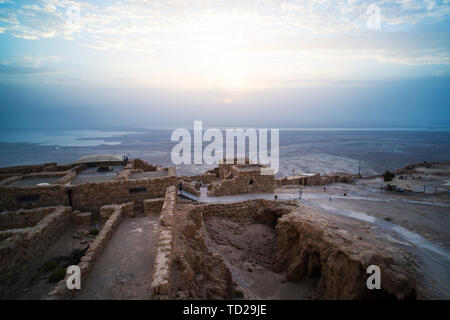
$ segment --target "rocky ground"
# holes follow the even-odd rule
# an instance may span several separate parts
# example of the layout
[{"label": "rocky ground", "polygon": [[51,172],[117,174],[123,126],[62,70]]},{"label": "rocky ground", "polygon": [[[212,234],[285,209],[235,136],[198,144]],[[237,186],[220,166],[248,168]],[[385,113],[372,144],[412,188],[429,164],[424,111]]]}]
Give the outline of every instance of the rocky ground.
[{"label": "rocky ground", "polygon": [[[441,165],[435,165],[430,168],[420,167],[415,168],[413,172],[401,175],[408,180],[400,180],[398,174],[390,184],[415,186],[414,190],[423,191],[423,186],[426,185],[426,193],[420,192],[410,192],[406,189],[402,192],[388,191],[380,188],[388,184],[381,178],[360,179],[351,184],[337,183],[327,186],[319,186],[303,187],[302,203],[315,208],[335,213],[339,211],[360,213],[379,218],[410,230],[429,240],[445,249],[450,249],[450,195],[442,188],[437,188],[437,193],[434,192],[434,186],[439,186],[450,180],[450,165],[445,164]],[[298,186],[276,189],[275,194],[298,193]]]},{"label": "rocky ground", "polygon": [[293,282],[287,281],[285,272],[276,273],[272,271],[272,263],[277,250],[277,236],[274,228],[260,223],[253,223],[243,224],[220,218],[212,218],[205,221],[206,229],[211,240],[211,249],[221,254],[225,259],[226,264],[232,274],[235,291],[243,293],[243,297],[249,299],[313,299],[316,297],[315,290],[315,282],[319,279],[304,279],[298,282]]}]

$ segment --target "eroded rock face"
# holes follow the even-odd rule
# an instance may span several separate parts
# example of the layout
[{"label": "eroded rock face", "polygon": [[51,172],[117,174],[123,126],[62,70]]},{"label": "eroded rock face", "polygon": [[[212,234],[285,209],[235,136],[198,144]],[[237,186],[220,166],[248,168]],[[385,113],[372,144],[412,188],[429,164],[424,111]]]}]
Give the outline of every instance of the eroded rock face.
[{"label": "eroded rock face", "polygon": [[[174,269],[173,273],[177,299],[230,299],[232,296],[232,278],[230,270],[225,265],[222,255],[211,253],[206,246],[204,236],[205,234],[202,213],[194,210],[183,213],[179,213],[178,228],[181,231],[177,234]],[[184,213],[184,217],[179,216]]]},{"label": "eroded rock face", "polygon": [[[306,276],[318,276],[317,292],[321,298],[330,299],[361,299],[384,298],[404,299],[417,298],[418,290],[415,279],[415,273],[408,262],[407,258],[400,249],[368,230],[370,227],[358,221],[342,220],[338,217],[328,216],[301,205],[291,213],[280,218],[276,227],[277,237],[277,250],[272,267],[275,272],[287,271],[287,279],[291,281],[298,280]],[[368,265],[378,265],[381,270],[381,284],[382,290],[368,290],[365,282],[369,276],[366,272]]]},{"label": "eroded rock face", "polygon": [[[427,293],[418,283],[420,275],[412,257],[408,253],[403,251],[401,245],[376,226],[360,221],[329,214],[295,203],[284,203],[261,200],[253,200],[236,203],[193,206],[175,215],[177,228],[175,261],[172,276],[177,299],[220,299],[233,297],[233,286],[232,277],[229,269],[230,263],[240,272],[235,257],[240,254],[262,267],[277,273],[285,274],[288,281],[295,282],[305,277],[317,280],[315,297],[321,299],[404,299],[427,298]],[[381,270],[381,290],[369,290],[366,283],[369,276],[366,269],[371,265],[378,265]],[[257,227],[274,228],[276,235],[269,237],[259,233],[248,237]],[[220,251],[222,255],[211,253]]]}]

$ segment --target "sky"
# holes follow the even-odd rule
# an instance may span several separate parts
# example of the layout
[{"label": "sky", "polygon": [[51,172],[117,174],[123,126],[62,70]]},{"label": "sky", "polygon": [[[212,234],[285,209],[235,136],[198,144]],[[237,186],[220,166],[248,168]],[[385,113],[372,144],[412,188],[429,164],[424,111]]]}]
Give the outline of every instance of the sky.
[{"label": "sky", "polygon": [[105,128],[158,127],[192,125],[194,120],[202,120],[208,126],[335,127],[450,127],[450,0],[398,0],[394,1],[330,0],[238,0],[159,0],[83,1],[59,0],[20,1],[0,0],[0,129],[50,128]]}]

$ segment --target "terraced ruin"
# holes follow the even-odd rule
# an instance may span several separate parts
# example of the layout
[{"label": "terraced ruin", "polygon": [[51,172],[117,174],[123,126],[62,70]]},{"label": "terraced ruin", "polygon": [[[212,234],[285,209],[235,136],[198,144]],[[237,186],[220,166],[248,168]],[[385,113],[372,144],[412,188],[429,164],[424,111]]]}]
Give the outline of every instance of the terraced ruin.
[{"label": "terraced ruin", "polygon": [[[106,161],[80,162],[61,167],[54,163],[0,169],[0,258],[1,264],[0,297],[4,299],[324,299],[413,299],[448,298],[448,258],[446,249],[423,242],[420,236],[409,231],[416,239],[391,227],[392,222],[376,223],[377,219],[338,214],[326,208],[342,200],[335,194],[323,196],[316,188],[326,185],[333,190],[357,185],[351,183],[355,176],[340,174],[325,176],[314,174],[278,179],[271,175],[260,175],[263,166],[247,162],[221,165],[215,169],[194,177],[177,177],[175,168],[154,166],[140,159],[123,160],[119,157],[109,156]],[[81,271],[82,290],[69,290],[66,284],[66,267],[77,264]],[[381,268],[382,286],[381,290],[369,290],[366,284],[370,264]],[[421,249],[434,251],[436,259],[424,259]],[[298,185],[305,187],[305,200],[298,201]],[[441,194],[439,205],[446,208],[449,196]],[[392,196],[388,199],[373,198],[378,201],[397,201]],[[346,190],[343,200],[351,198]]]}]

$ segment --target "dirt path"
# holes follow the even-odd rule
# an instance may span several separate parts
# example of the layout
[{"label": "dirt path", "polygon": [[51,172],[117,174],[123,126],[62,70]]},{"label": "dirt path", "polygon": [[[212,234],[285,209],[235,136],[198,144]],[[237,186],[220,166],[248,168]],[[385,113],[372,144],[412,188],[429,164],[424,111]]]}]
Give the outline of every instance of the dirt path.
[{"label": "dirt path", "polygon": [[125,218],[122,222],[93,268],[88,277],[86,282],[82,284],[82,290],[76,294],[75,299],[151,299],[150,285],[159,231],[157,216],[141,216],[134,218]]}]

